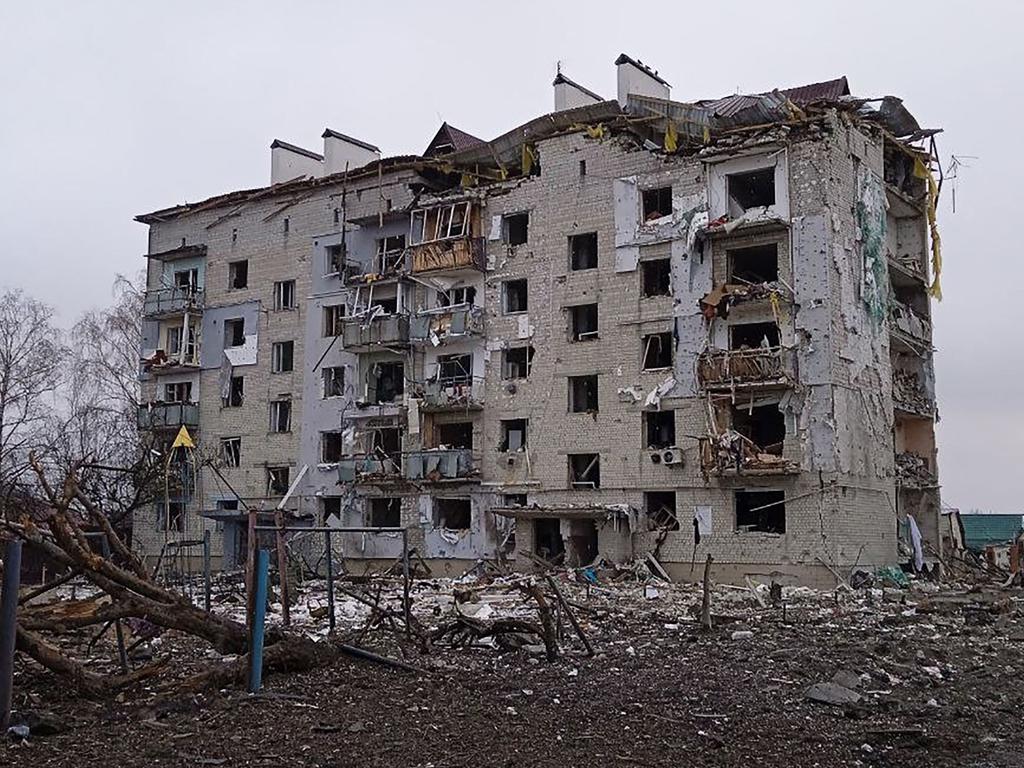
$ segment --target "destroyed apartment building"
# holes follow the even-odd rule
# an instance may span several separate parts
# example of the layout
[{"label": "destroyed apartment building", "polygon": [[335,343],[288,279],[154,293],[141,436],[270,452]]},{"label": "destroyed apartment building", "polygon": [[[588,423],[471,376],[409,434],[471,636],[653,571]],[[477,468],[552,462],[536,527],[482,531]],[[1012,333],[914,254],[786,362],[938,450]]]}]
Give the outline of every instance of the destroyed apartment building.
[{"label": "destroyed apartment building", "polygon": [[[853,97],[845,78],[783,90],[698,101],[672,101],[669,84],[651,68],[623,54],[616,60],[618,95],[609,101],[558,73],[553,111],[486,142],[444,123],[421,154],[383,158],[377,147],[328,128],[321,153],[275,140],[271,146],[271,184],[137,216],[150,227],[142,367],[145,397],[139,424],[171,443],[184,425],[193,444],[164,503],[135,515],[134,543],[152,562],[169,543],[211,537],[215,563],[228,570],[245,561],[248,508],[269,524],[282,500],[289,525],[405,529],[410,547],[438,574],[457,574],[479,559],[503,559],[524,570],[545,561],[574,566],[647,560],[675,578],[690,578],[693,562],[712,554],[722,578],[766,573],[813,581],[836,570],[906,561],[911,550],[934,563],[940,547],[930,302],[939,295],[940,245],[935,216],[941,173],[932,130],[922,129],[898,98]],[[402,535],[396,531],[347,533],[335,538],[347,568],[385,567],[402,555]]]}]

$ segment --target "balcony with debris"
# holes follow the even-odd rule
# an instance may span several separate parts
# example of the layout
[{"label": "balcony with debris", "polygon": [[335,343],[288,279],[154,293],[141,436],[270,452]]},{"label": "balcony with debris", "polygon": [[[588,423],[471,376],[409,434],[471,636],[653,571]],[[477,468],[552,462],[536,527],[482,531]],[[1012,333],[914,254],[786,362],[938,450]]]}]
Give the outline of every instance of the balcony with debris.
[{"label": "balcony with debris", "polygon": [[738,403],[732,393],[724,395],[709,395],[708,408],[709,421],[707,435],[699,439],[701,468],[705,474],[719,476],[742,475],[786,475],[799,473],[800,467],[787,440],[786,418],[782,409],[784,404],[783,395],[779,393],[766,393],[760,396],[753,394]]},{"label": "balcony with debris", "polygon": [[922,369],[915,370],[899,363],[894,363],[892,372],[893,386],[893,404],[895,409],[904,413],[927,417],[934,416],[936,409],[935,395],[926,386],[927,377]]},{"label": "balcony with debris", "polygon": [[699,386],[704,390],[711,391],[721,390],[738,391],[747,389],[789,386],[793,380],[786,363],[789,351],[780,346],[759,346],[730,350],[707,349],[699,355],[697,363],[697,377]]},{"label": "balcony with debris", "polygon": [[342,345],[347,351],[360,352],[370,351],[375,348],[391,346],[402,347],[408,345],[410,338],[409,316],[402,314],[390,314],[378,306],[361,314],[347,317],[342,322]]},{"label": "balcony with debris", "polygon": [[928,459],[911,451],[904,451],[895,455],[895,467],[897,483],[901,488],[926,489],[938,487],[937,478],[930,466]]},{"label": "balcony with debris", "polygon": [[204,291],[201,287],[185,285],[147,290],[145,294],[143,316],[149,319],[164,319],[187,313],[195,316],[202,312],[204,305]]},{"label": "balcony with debris", "polygon": [[760,446],[735,430],[727,430],[718,435],[700,438],[701,466],[704,473],[714,476],[748,475],[753,476],[776,475],[794,475],[800,472],[799,464],[781,455],[781,446]]},{"label": "balcony with debris", "polygon": [[404,475],[407,479],[423,482],[465,481],[479,478],[479,473],[473,451],[469,448],[438,447],[411,451],[404,456]]},{"label": "balcony with debris", "polygon": [[426,412],[456,410],[481,410],[484,406],[484,381],[482,377],[459,376],[438,378],[412,384],[410,396],[420,401],[419,409]]},{"label": "balcony with debris", "polygon": [[339,484],[361,483],[366,484],[395,482],[403,477],[402,468],[401,454],[390,455],[380,452],[371,454],[361,454],[342,458],[337,462],[338,480]]},{"label": "balcony with debris", "polygon": [[467,303],[451,306],[439,307],[421,311],[412,315],[409,321],[409,339],[414,344],[429,344],[436,346],[444,343],[457,341],[471,337],[481,337],[484,331],[484,315],[483,308]]},{"label": "balcony with debris", "polygon": [[[143,349],[140,361],[141,373],[171,373],[180,372],[185,369],[191,370],[200,368],[200,327],[198,323],[189,322],[187,334],[184,325],[180,322],[156,321],[156,348]],[[185,315],[185,320],[189,320],[189,316]]]},{"label": "balcony with debris", "polygon": [[470,201],[452,202],[414,211],[412,215],[411,244],[409,250],[412,274],[430,273],[437,274],[455,272],[465,269],[484,271],[486,263],[486,247],[484,238],[480,234],[479,211]]},{"label": "balcony with debris", "polygon": [[194,402],[167,402],[157,401],[148,403],[142,403],[138,405],[137,416],[137,424],[139,429],[145,431],[166,429],[171,430],[176,430],[183,426],[194,429],[199,423],[199,404]]},{"label": "balcony with debris", "polygon": [[889,313],[891,334],[896,345],[920,353],[931,351],[932,325],[930,319],[916,311],[909,305],[901,302],[893,296],[890,300],[890,309]]}]

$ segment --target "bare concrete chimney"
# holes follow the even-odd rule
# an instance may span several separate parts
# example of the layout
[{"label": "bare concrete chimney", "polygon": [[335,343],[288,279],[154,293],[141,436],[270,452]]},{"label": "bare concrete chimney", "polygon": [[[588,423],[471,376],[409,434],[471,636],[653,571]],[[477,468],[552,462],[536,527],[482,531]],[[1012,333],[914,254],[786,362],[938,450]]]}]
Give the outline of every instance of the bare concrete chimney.
[{"label": "bare concrete chimney", "polygon": [[373,145],[327,128],[322,135],[324,142],[324,171],[326,175],[343,172],[348,164],[349,169],[354,169],[372,162],[380,157],[380,149]]},{"label": "bare concrete chimney", "polygon": [[323,156],[312,151],[275,139],[271,145],[271,184],[276,184],[303,176],[311,176],[315,177],[323,175]]},{"label": "bare concrete chimney", "polygon": [[635,60],[623,53],[614,61],[617,68],[617,96],[620,106],[625,107],[627,103],[629,95],[642,95],[665,99],[670,99],[670,85],[656,71],[645,65],[640,60]]},{"label": "bare concrete chimney", "polygon": [[554,90],[554,108],[556,112],[601,102],[603,100],[599,95],[568,78],[559,70],[553,82]]}]

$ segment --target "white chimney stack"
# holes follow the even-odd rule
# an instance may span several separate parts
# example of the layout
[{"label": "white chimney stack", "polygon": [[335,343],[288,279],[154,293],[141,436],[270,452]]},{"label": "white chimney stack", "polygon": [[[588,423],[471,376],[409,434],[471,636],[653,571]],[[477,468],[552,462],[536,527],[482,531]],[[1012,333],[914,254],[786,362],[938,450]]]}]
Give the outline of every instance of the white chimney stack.
[{"label": "white chimney stack", "polygon": [[654,97],[666,100],[670,98],[670,85],[653,70],[638,60],[633,59],[625,54],[620,54],[615,63],[617,70],[617,96],[620,106],[625,108],[628,101],[628,95],[641,95]]},{"label": "white chimney stack", "polygon": [[271,184],[276,184],[305,176],[317,177],[323,174],[323,156],[309,150],[275,139],[271,145]]},{"label": "white chimney stack", "polygon": [[559,69],[553,83],[554,89],[554,108],[556,112],[597,103],[604,101],[599,95],[566,77]]},{"label": "white chimney stack", "polygon": [[354,138],[328,128],[322,135],[324,142],[324,174],[329,175],[344,172],[347,166],[351,169],[362,167],[380,158],[380,149],[373,145]]}]

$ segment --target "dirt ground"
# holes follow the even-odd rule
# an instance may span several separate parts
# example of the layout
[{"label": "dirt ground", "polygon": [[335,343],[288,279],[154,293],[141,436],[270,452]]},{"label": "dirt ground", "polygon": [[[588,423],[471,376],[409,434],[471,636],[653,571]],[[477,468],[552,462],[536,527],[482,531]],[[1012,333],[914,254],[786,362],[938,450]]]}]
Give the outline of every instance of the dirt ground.
[{"label": "dirt ground", "polygon": [[[411,673],[348,657],[309,673],[269,676],[260,695],[225,689],[188,697],[145,687],[120,694],[116,701],[89,701],[32,662],[17,661],[15,709],[33,725],[31,736],[0,745],[0,765],[29,766],[434,766],[756,765],[761,766],[1018,766],[1024,742],[1018,670],[1024,669],[1024,623],[1018,613],[1024,597],[1019,590],[940,588],[934,585],[832,592],[791,589],[773,606],[766,589],[715,588],[712,604],[718,625],[707,634],[693,617],[701,595],[696,587],[680,585],[625,583],[587,588],[563,578],[563,586],[598,654],[588,659],[567,623],[560,658],[552,664],[530,649],[502,653],[494,647],[435,647],[425,656],[408,645],[405,659],[424,671]],[[152,653],[172,656],[175,675],[200,669],[215,656],[186,637],[164,636]],[[452,585],[418,584],[414,595],[420,616],[438,623],[454,609],[450,599],[435,596]],[[474,598],[487,615],[524,614],[530,609],[490,586]],[[837,678],[848,703],[833,705],[806,698],[809,687]],[[360,637],[361,645],[398,658],[402,652],[392,632],[374,631]],[[324,622],[302,607],[320,605],[315,595],[297,607],[297,623],[322,635]],[[343,602],[341,636],[352,641],[364,617]],[[102,662],[114,671],[109,643]]]}]

